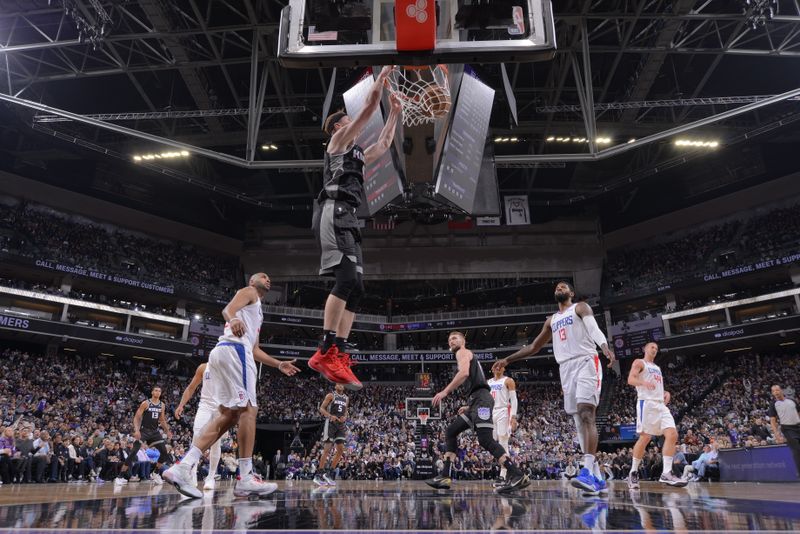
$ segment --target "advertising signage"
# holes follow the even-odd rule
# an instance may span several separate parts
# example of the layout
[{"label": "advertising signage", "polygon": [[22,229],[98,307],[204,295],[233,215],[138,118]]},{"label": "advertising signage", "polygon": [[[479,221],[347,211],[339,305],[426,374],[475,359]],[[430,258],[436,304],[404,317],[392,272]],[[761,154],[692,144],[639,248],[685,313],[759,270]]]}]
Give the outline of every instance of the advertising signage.
[{"label": "advertising signage", "polygon": [[777,319],[767,320],[746,324],[735,325],[722,328],[680,335],[675,335],[662,338],[659,343],[662,350],[671,350],[712,343],[717,343],[763,335],[773,334],[781,332],[800,330],[800,316],[790,316]]},{"label": "advertising signage", "polygon": [[736,277],[777,267],[790,265],[800,262],[800,251],[785,253],[756,262],[749,263],[718,271],[694,274],[690,277],[667,284],[610,298],[609,302],[620,302],[654,294],[667,292],[675,289],[700,285],[704,283]]},{"label": "advertising signage", "polygon": [[[481,327],[517,325],[535,325],[542,324],[546,318],[546,313],[539,314],[527,314],[481,317],[432,321],[423,321],[408,323],[378,323],[354,322],[353,331],[381,333],[427,331]],[[264,317],[264,322],[270,324],[276,324],[322,328],[323,324],[322,318],[266,313]]]},{"label": "advertising signage", "polygon": [[164,339],[107,329],[90,327],[54,321],[17,317],[19,316],[0,314],[0,331],[15,331],[59,337],[65,337],[93,342],[104,343],[139,348],[146,350],[165,352],[176,354],[188,354],[192,352],[192,347],[190,343],[176,340]]},{"label": "advertising signage", "polygon": [[[455,355],[448,351],[410,351],[368,352],[354,352],[350,355],[352,360],[365,363],[456,363]],[[271,356],[281,358],[287,357],[305,359],[310,358],[316,349],[309,347],[293,347],[274,345],[262,345],[263,349]],[[475,351],[474,354],[479,361],[490,362],[509,355],[517,349],[499,349],[488,351]]]}]

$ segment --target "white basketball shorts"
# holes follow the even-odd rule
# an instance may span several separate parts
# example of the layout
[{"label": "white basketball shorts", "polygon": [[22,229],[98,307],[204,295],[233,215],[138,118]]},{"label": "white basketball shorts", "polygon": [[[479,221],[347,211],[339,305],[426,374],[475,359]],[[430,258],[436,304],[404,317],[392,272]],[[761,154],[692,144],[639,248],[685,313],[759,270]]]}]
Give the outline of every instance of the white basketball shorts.
[{"label": "white basketball shorts", "polygon": [[603,373],[600,361],[597,355],[578,357],[564,362],[559,365],[561,383],[564,396],[564,406],[566,413],[571,415],[577,413],[577,404],[583,404],[598,405],[601,391]]},{"label": "white basketball shorts", "polygon": [[501,438],[506,438],[510,436],[510,420],[508,407],[503,408],[494,409],[492,415],[494,427],[493,434],[495,440],[499,440]]},{"label": "white basketball shorts", "polygon": [[230,342],[221,342],[209,353],[209,364],[213,367],[214,391],[214,400],[220,406],[228,408],[246,407],[248,403],[257,407],[256,388],[257,371],[251,350],[241,344]]},{"label": "white basketball shorts", "polygon": [[638,400],[636,405],[637,411],[637,426],[636,430],[639,434],[643,433],[652,436],[658,436],[663,435],[664,430],[668,428],[676,428],[673,416],[672,416],[668,407],[662,402],[655,400]]}]

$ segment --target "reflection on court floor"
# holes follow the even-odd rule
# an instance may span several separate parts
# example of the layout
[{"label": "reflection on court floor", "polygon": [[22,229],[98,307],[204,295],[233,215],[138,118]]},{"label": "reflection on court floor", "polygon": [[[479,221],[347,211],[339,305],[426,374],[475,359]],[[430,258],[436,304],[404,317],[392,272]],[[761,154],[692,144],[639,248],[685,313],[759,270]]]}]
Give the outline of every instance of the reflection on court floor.
[{"label": "reflection on court floor", "polygon": [[632,530],[649,532],[666,531],[800,531],[800,491],[796,485],[756,484],[696,484],[680,490],[643,482],[641,491],[631,492],[623,482],[614,482],[608,498],[585,498],[563,482],[534,482],[528,489],[512,497],[494,495],[488,482],[460,482],[449,492],[437,492],[418,482],[345,481],[332,488],[315,488],[307,481],[281,482],[279,491],[266,499],[254,501],[234,497],[228,484],[196,501],[183,498],[170,487],[143,485],[120,487],[88,485],[36,485],[0,487],[0,532],[21,531],[31,532],[126,531],[194,532],[301,531],[487,531],[510,530],[591,531]]}]

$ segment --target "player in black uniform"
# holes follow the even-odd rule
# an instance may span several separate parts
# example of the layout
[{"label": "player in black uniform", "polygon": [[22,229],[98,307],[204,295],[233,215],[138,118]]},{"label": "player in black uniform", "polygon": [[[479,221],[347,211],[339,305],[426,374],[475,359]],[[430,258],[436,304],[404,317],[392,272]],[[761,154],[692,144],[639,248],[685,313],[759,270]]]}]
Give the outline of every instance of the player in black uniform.
[{"label": "player in black uniform", "polygon": [[361,238],[356,212],[364,196],[364,167],[382,156],[391,146],[402,107],[399,100],[394,95],[390,98],[391,110],[377,142],[364,149],[356,144],[356,140],[374,113],[378,110],[385,80],[393,68],[385,66],[373,84],[360,113],[353,120],[341,110],[332,114],[326,120],[324,130],[330,137],[324,158],[323,187],[314,204],[313,229],[321,249],[320,275],[335,277],[336,282],[326,302],[324,313],[324,336],[321,345],[309,361],[309,366],[333,382],[344,384],[348,389],[357,390],[363,386],[350,369],[351,364],[346,345],[358,305],[364,292]]},{"label": "player in black uniform", "polygon": [[[346,436],[346,429],[345,424],[348,413],[349,399],[344,393],[344,385],[336,384],[334,393],[328,393],[320,406],[319,411],[326,419],[321,440],[324,444],[320,459],[318,468],[313,481],[319,485],[335,486],[335,470],[343,453]],[[336,447],[335,454],[328,465],[332,442]]]},{"label": "player in black uniform", "polygon": [[[163,435],[158,430],[159,426],[164,430],[168,439],[172,439],[172,434],[167,424],[165,416],[166,409],[164,403],[160,398],[162,389],[156,385],[152,390],[150,399],[143,401],[135,413],[133,424],[135,441],[132,450],[139,451],[141,442],[158,450],[160,454],[156,464],[156,468],[151,476],[152,480],[158,484],[162,483],[160,473],[162,465],[172,463],[170,455],[166,448]],[[125,471],[129,470],[136,459],[136,451],[128,457]]]},{"label": "player in black uniform", "polygon": [[460,408],[457,416],[446,429],[446,450],[443,469],[437,476],[425,481],[428,485],[437,489],[449,489],[451,485],[451,464],[456,459],[457,439],[462,432],[471,428],[476,434],[480,445],[491,454],[507,471],[508,476],[505,484],[494,489],[499,493],[507,493],[522,489],[530,484],[528,477],[513,463],[504,449],[493,437],[493,424],[492,415],[494,404],[483,370],[471,351],[466,348],[465,335],[459,331],[449,333],[448,342],[450,350],[456,355],[458,371],[448,386],[434,396],[431,403],[435,406],[441,403],[443,399],[463,384],[468,396],[468,405]]}]

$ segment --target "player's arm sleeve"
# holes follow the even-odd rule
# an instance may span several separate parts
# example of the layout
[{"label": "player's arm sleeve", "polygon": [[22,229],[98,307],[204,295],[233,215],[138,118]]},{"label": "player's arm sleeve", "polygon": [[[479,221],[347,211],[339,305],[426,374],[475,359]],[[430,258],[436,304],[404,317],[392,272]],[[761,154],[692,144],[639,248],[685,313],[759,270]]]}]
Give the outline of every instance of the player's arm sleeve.
[{"label": "player's arm sleeve", "polygon": [[518,401],[517,394],[516,390],[510,390],[509,393],[509,399],[511,408],[510,417],[517,417],[518,405]]},{"label": "player's arm sleeve", "polygon": [[588,315],[583,317],[583,321],[588,333],[597,346],[607,345],[607,340],[606,336],[602,333],[593,315]]}]

